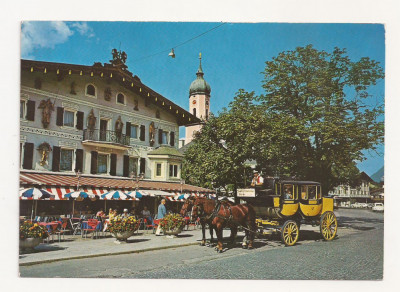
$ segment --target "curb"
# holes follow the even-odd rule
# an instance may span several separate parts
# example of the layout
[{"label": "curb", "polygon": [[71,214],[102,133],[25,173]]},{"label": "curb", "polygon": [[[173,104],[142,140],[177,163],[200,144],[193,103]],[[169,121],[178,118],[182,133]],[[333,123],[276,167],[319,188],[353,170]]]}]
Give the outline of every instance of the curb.
[{"label": "curb", "polygon": [[62,261],[79,259],[90,258],[101,257],[105,256],[118,255],[129,254],[146,252],[151,251],[167,249],[181,247],[194,245],[198,245],[200,243],[196,242],[192,242],[192,243],[181,244],[177,245],[166,246],[150,248],[136,250],[117,252],[113,252],[98,254],[90,255],[74,256],[66,258],[61,258],[45,260],[36,261],[23,263],[19,263],[19,266],[29,266],[46,263],[50,263]]}]

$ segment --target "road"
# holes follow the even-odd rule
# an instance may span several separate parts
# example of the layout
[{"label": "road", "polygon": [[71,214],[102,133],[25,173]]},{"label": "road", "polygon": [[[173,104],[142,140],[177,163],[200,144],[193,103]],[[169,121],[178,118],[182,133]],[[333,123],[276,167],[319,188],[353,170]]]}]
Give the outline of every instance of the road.
[{"label": "road", "polygon": [[368,210],[362,210],[340,209],[335,211],[339,222],[338,236],[335,240],[328,242],[320,240],[319,227],[301,232],[298,243],[292,247],[284,247],[277,238],[257,240],[254,250],[242,250],[238,242],[236,247],[228,249],[223,254],[217,254],[213,248],[196,246],[191,246],[134,254],[101,257],[66,261],[20,267],[20,275],[25,277],[66,277],[89,278],[93,277],[108,278],[143,278],[172,279],[315,279],[328,280],[339,279],[354,280],[383,279],[383,237],[384,233],[383,214],[375,213]]}]

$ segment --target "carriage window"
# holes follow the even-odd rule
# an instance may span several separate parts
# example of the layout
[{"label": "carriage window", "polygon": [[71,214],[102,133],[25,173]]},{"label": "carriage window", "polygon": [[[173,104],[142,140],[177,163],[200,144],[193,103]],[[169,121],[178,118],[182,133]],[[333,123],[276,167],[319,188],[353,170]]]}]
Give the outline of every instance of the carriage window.
[{"label": "carriage window", "polygon": [[315,200],[316,198],[316,186],[308,186],[308,196],[309,200]]},{"label": "carriage window", "polygon": [[301,185],[301,198],[302,200],[306,200],[308,199],[307,194],[307,186],[303,185],[302,187]]},{"label": "carriage window", "polygon": [[321,199],[321,186],[317,186],[317,198],[320,199]]},{"label": "carriage window", "polygon": [[287,200],[293,200],[294,198],[294,196],[293,185],[289,184],[287,185],[285,184],[283,188],[284,195],[284,199]]}]

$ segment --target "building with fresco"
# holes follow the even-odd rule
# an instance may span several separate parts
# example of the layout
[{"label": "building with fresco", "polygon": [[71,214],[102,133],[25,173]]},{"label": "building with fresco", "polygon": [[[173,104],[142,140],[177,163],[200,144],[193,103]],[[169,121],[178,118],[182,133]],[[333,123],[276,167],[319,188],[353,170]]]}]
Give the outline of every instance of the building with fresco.
[{"label": "building with fresco", "polygon": [[[112,189],[128,190],[136,188],[148,190],[168,192],[172,195],[181,192],[210,193],[210,190],[184,184],[181,180],[181,167],[183,156],[178,150],[179,126],[185,126],[201,123],[199,116],[180,107],[173,102],[142,83],[139,77],[131,73],[125,64],[127,55],[114,49],[109,63],[95,63],[91,66],[28,60],[21,60],[20,129],[20,177],[21,187],[32,186],[44,187],[57,193],[61,197],[66,191],[74,189],[79,185],[96,193],[100,193]],[[201,63],[197,75],[202,79]]]}]

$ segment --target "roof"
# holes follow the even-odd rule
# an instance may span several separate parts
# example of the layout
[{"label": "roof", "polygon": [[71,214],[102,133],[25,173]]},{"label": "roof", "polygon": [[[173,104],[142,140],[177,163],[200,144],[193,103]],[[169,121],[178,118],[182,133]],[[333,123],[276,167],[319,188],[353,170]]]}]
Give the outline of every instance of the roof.
[{"label": "roof", "polygon": [[180,148],[179,149],[178,151],[184,155],[188,148],[190,147],[193,142],[194,141],[190,141],[190,142],[186,144]]},{"label": "roof", "polygon": [[[44,173],[33,171],[20,171],[20,185],[60,186],[66,187],[70,186],[74,188],[78,185],[78,178],[74,175],[70,174],[56,174],[48,172]],[[121,177],[117,178],[82,174],[79,181],[79,185],[83,187],[89,187],[132,190],[136,188],[136,182],[129,178],[125,178]],[[181,184],[177,182],[164,182],[145,180],[143,180],[138,182],[138,189],[144,189],[170,191],[180,192],[181,190],[191,192],[214,193],[212,190],[187,184]]]},{"label": "roof", "polygon": [[170,112],[177,117],[177,122],[179,126],[200,122],[201,120],[163,96],[142,83],[138,76],[134,75],[123,67],[105,63],[103,66],[101,63],[96,63],[92,66],[72,64],[29,60],[21,59],[21,71],[37,72],[38,71],[47,73],[45,74],[53,73],[59,75],[61,80],[63,76],[71,74],[86,76],[96,76],[104,78],[106,80],[113,80],[131,91],[142,97],[148,102],[154,104],[160,108]]},{"label": "roof", "polygon": [[182,157],[184,156],[179,150],[173,147],[163,146],[159,147],[156,148],[156,149],[149,152],[148,151],[148,155],[165,155]]},{"label": "roof", "polygon": [[320,183],[319,182],[311,181],[303,181],[287,180],[282,180],[277,182],[287,184],[289,184],[306,185],[311,184],[315,184],[320,185]]},{"label": "roof", "polygon": [[196,72],[197,77],[191,84],[189,90],[189,94],[190,96],[194,94],[203,94],[210,95],[211,91],[211,88],[209,84],[205,81],[203,77],[204,73],[202,69],[201,62],[201,56],[200,58],[200,62],[199,67],[197,73]]}]

